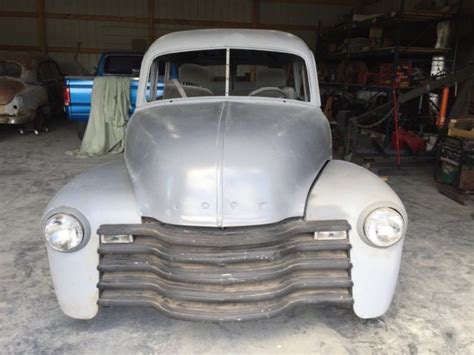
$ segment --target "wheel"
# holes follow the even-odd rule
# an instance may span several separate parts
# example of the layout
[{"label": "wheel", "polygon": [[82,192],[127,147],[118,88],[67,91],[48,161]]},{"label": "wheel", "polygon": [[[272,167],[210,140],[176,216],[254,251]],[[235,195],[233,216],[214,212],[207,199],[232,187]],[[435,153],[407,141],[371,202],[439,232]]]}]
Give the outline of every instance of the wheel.
[{"label": "wheel", "polygon": [[87,122],[79,121],[77,121],[76,124],[77,134],[79,138],[80,139],[82,140],[84,136],[87,126]]},{"label": "wheel", "polygon": [[33,129],[35,134],[37,134],[36,131],[42,131],[44,127],[45,116],[41,110],[42,109],[38,109],[35,118],[33,122]]}]

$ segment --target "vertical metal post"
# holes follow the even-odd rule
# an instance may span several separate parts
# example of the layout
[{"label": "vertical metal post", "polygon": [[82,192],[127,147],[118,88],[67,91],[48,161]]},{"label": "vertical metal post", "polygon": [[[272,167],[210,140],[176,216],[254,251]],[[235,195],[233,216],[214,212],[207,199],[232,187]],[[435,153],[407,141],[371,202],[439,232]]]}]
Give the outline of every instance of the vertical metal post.
[{"label": "vertical metal post", "polygon": [[397,167],[400,167],[401,162],[400,159],[400,147],[399,124],[399,109],[397,88],[396,85],[398,69],[400,65],[400,46],[401,28],[404,14],[405,0],[400,0],[400,10],[398,16],[397,23],[396,40],[396,44],[394,54],[394,56],[392,86],[393,113],[395,133],[395,137],[396,157]]},{"label": "vertical metal post", "polygon": [[225,75],[225,95],[226,97],[229,96],[230,72],[230,48],[226,48],[226,56]]},{"label": "vertical metal post", "polygon": [[459,37],[460,37],[459,23],[461,16],[463,4],[463,0],[459,0],[458,3],[458,8],[455,16],[455,20],[456,24],[455,25],[455,42],[454,47],[453,62],[451,70],[454,72],[456,71],[456,64],[458,52]]},{"label": "vertical metal post", "polygon": [[320,43],[322,39],[321,30],[322,32],[322,23],[320,19],[318,22],[318,27],[316,35],[315,51],[315,55],[317,53],[319,49]]},{"label": "vertical metal post", "polygon": [[[253,0],[252,3],[252,28],[256,29],[259,25],[260,17],[260,0]],[[253,65],[250,68],[250,80],[253,84],[254,83],[256,79],[256,67],[257,66]]]},{"label": "vertical metal post", "polygon": [[258,28],[259,23],[260,11],[260,0],[253,0],[252,3],[252,27],[254,28]]},{"label": "vertical metal post", "polygon": [[393,115],[395,132],[395,136],[396,142],[395,141],[396,153],[396,157],[397,167],[400,167],[401,163],[400,154],[400,144],[399,125],[398,96],[394,83],[392,86],[392,91],[393,111]]},{"label": "vertical metal post", "polygon": [[41,50],[44,54],[48,53],[47,39],[46,32],[45,15],[45,11],[44,9],[45,5],[44,0],[38,0],[36,1],[37,9],[36,7],[37,17],[37,23],[38,39],[38,43]]},{"label": "vertical metal post", "polygon": [[400,63],[400,51],[401,31],[402,23],[404,14],[405,0],[400,0],[400,8],[399,10],[397,22],[396,39],[394,55],[394,79],[396,76],[396,72]]},{"label": "vertical metal post", "polygon": [[148,0],[148,41],[150,46],[153,42],[155,37],[155,30],[154,26],[155,18],[155,0]]}]

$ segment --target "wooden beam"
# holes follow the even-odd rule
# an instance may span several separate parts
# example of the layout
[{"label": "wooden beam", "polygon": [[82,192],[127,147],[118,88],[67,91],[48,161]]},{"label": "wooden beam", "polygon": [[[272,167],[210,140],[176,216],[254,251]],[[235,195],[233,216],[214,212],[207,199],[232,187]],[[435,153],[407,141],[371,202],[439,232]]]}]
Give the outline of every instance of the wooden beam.
[{"label": "wooden beam", "polygon": [[155,26],[154,28],[155,20],[155,0],[148,0],[148,41],[150,46],[153,42],[155,38]]},{"label": "wooden beam", "polygon": [[5,17],[24,18],[36,18],[37,16],[37,12],[19,11],[0,11],[0,17]]},{"label": "wooden beam", "polygon": [[269,2],[290,3],[303,4],[324,5],[328,5],[343,6],[352,7],[356,5],[356,1],[354,0],[263,0],[261,1]]},{"label": "wooden beam", "polygon": [[257,28],[260,21],[260,0],[253,0],[252,3],[252,26],[253,28]]},{"label": "wooden beam", "polygon": [[[197,27],[222,28],[249,28],[274,29],[292,31],[317,31],[319,26],[315,25],[285,24],[275,24],[247,22],[229,21],[198,20],[179,18],[154,18],[153,22],[161,24],[182,26]],[[58,13],[45,13],[44,16],[47,19],[70,20],[106,22],[131,23],[138,23],[149,24],[149,17],[123,16],[94,15]],[[16,11],[0,11],[0,17],[28,17],[35,18],[37,13]],[[36,0],[40,2],[45,0]]]},{"label": "wooden beam", "polygon": [[11,51],[19,51],[36,52],[40,52],[41,50],[39,46],[18,45],[8,45],[0,44],[0,50]]},{"label": "wooden beam", "polygon": [[96,48],[83,48],[81,47],[78,52],[77,47],[49,47],[49,51],[51,52],[60,53],[77,53],[77,52],[85,54],[98,54],[114,49]]},{"label": "wooden beam", "polygon": [[[13,45],[6,45],[0,44],[0,50],[17,51],[23,51],[40,52],[41,50],[41,46]],[[49,53],[78,53],[77,47],[48,47]],[[108,49],[96,48],[85,48],[81,47],[79,50],[79,53],[90,54],[100,54]]]},{"label": "wooden beam", "polygon": [[143,23],[148,23],[148,17],[121,16],[96,15],[77,14],[57,13],[46,13],[45,16],[48,19],[72,20],[87,21],[110,22]]},{"label": "wooden beam", "polygon": [[273,30],[290,31],[318,31],[319,27],[316,25],[304,25],[282,24],[263,24],[261,23],[257,25],[258,30],[259,29],[269,29]]},{"label": "wooden beam", "polygon": [[44,4],[44,0],[38,0],[36,1],[37,5],[36,13],[37,19],[38,42],[38,43],[41,50],[44,54],[48,54],[47,37],[46,30],[45,17]]},{"label": "wooden beam", "polygon": [[162,18],[164,19],[155,18],[155,23],[170,25],[186,26],[193,27],[213,27],[222,28],[226,27],[237,28],[251,28],[251,22],[222,21],[204,20],[199,20],[179,18]]}]

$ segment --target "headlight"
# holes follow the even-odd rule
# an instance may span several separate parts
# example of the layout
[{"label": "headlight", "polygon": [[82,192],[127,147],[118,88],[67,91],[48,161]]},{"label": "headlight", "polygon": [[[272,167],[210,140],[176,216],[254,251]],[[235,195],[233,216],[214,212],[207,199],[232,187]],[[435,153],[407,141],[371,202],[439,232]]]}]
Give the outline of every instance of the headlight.
[{"label": "headlight", "polygon": [[378,247],[387,247],[392,245],[399,241],[403,236],[405,224],[401,215],[395,210],[391,208],[380,208],[371,212],[366,218],[364,224],[364,233],[367,239],[374,245]]},{"label": "headlight", "polygon": [[64,252],[73,250],[79,246],[83,240],[84,236],[84,228],[80,221],[71,215],[62,213],[58,213],[50,217],[46,222],[44,228],[44,233],[46,241],[53,249]]}]

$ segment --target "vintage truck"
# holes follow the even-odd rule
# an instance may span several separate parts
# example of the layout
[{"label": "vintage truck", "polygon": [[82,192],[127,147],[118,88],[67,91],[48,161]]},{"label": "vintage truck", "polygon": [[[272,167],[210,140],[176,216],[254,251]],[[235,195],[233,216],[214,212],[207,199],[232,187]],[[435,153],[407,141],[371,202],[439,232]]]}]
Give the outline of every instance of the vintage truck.
[{"label": "vintage truck", "polygon": [[32,131],[36,134],[45,129],[45,120],[53,115],[62,113],[63,76],[56,62],[51,58],[40,53],[7,51],[0,51],[0,124],[19,125],[21,134],[28,129],[28,125],[32,126]]},{"label": "vintage truck", "polygon": [[[396,287],[408,217],[402,202],[383,180],[362,167],[343,161],[333,160],[329,122],[321,111],[316,64],[312,53],[304,42],[293,35],[277,31],[220,29],[177,32],[166,35],[155,41],[144,56],[137,94],[137,108],[129,122],[124,158],[101,165],[78,176],[59,191],[46,208],[42,224],[56,296],[63,312],[72,318],[91,319],[103,306],[150,306],[169,316],[186,320],[236,321],[272,317],[298,304],[326,304],[352,307],[360,318],[380,317],[389,307]],[[164,95],[155,95],[160,76],[165,80]],[[173,65],[179,68],[178,78],[172,80],[170,72]]]},{"label": "vintage truck", "polygon": [[135,110],[136,92],[138,85],[138,78],[141,62],[143,57],[143,53],[127,52],[103,52],[99,59],[94,76],[67,76],[64,80],[64,105],[66,114],[68,118],[76,123],[78,137],[82,139],[86,129],[90,113],[93,83],[95,76],[126,76],[132,78],[130,88],[130,101],[133,105],[130,109],[131,114]]}]

